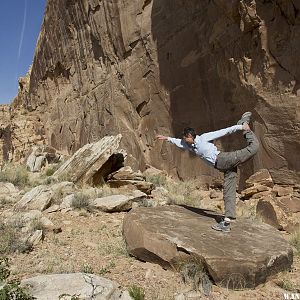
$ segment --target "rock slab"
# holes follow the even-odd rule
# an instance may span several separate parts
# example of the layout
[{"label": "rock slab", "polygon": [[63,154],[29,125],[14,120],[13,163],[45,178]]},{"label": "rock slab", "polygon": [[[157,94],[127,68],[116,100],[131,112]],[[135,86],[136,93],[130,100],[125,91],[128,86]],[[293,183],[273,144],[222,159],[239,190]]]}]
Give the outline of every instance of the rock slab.
[{"label": "rock slab", "polygon": [[40,300],[50,300],[61,299],[60,296],[64,294],[73,295],[79,295],[80,299],[109,300],[126,299],[128,300],[132,298],[122,298],[122,293],[117,283],[101,277],[92,274],[78,273],[73,273],[69,274],[60,274],[42,275],[27,279],[22,281],[22,285],[28,285],[33,296]]},{"label": "rock slab", "polygon": [[95,143],[87,144],[82,147],[53,174],[53,178],[67,178],[71,181],[75,183],[79,183],[83,184],[87,183],[91,183],[95,184],[104,182],[104,177],[111,172],[112,165],[108,166],[108,170],[100,170],[106,164],[108,164],[109,159],[115,154],[119,146],[122,136],[123,135],[119,134],[115,136],[107,136],[101,139]]},{"label": "rock slab", "polygon": [[252,288],[266,281],[268,276],[290,268],[293,260],[293,253],[291,248],[276,229],[266,224],[245,219],[236,221],[232,226],[231,232],[226,234],[212,230],[211,225],[215,223],[214,212],[197,209],[189,209],[177,206],[169,206],[167,207],[145,208],[141,207],[130,211],[124,219],[123,232],[129,252],[141,260],[158,263],[165,267],[169,267],[176,264],[180,260],[183,253],[198,257],[203,261],[207,271],[215,283],[222,286],[231,287],[235,285],[234,280],[242,281],[242,286]]}]

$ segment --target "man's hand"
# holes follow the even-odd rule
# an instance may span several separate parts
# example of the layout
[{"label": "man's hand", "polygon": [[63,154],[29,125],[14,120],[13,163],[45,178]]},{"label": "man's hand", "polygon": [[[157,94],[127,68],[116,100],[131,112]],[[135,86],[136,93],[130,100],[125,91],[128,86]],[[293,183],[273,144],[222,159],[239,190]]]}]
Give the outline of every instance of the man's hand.
[{"label": "man's hand", "polygon": [[251,130],[248,123],[243,123],[243,125],[242,126],[244,131],[251,131]]},{"label": "man's hand", "polygon": [[162,135],[158,135],[157,134],[156,139],[161,140],[166,140],[169,138],[167,137]]}]

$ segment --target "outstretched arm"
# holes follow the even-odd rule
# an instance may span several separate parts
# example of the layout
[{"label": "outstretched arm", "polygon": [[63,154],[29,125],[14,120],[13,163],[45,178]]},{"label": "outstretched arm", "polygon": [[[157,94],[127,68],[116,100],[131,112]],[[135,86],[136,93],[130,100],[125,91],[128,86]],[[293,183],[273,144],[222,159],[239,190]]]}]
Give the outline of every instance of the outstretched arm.
[{"label": "outstretched arm", "polygon": [[188,147],[184,140],[176,138],[168,137],[161,135],[156,135],[157,139],[161,140],[165,140],[173,144],[182,149],[188,149]]},{"label": "outstretched arm", "polygon": [[232,134],[233,133],[239,130],[244,130],[244,125],[235,125],[233,126],[219,130],[211,132],[206,133],[201,136],[208,141],[211,141],[217,139],[226,135]]}]

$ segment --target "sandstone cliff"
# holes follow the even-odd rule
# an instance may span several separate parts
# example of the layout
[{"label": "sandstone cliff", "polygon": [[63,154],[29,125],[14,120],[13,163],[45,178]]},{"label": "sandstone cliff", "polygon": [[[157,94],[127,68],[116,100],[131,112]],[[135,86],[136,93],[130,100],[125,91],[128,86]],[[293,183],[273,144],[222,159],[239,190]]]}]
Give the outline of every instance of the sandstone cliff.
[{"label": "sandstone cliff", "polygon": [[[201,0],[125,0],[121,1],[111,0],[48,0],[45,16],[37,45],[31,72],[24,82],[20,81],[20,91],[12,106],[11,119],[12,124],[26,122],[26,126],[11,125],[6,144],[14,157],[19,158],[32,143],[47,143],[61,151],[73,153],[81,146],[106,135],[123,134],[122,146],[128,152],[130,164],[141,169],[148,163],[182,177],[201,176],[205,180],[215,173],[199,160],[153,139],[157,133],[179,135],[184,126],[191,126],[202,132],[219,129],[236,123],[242,112],[249,110],[254,112],[254,130],[260,138],[261,146],[259,155],[244,168],[243,175],[247,176],[255,169],[263,167],[269,169],[275,182],[286,183],[299,181],[300,119],[299,111],[300,85],[300,2],[295,0],[240,0]],[[227,150],[242,146],[240,135],[222,141],[222,146]]]}]

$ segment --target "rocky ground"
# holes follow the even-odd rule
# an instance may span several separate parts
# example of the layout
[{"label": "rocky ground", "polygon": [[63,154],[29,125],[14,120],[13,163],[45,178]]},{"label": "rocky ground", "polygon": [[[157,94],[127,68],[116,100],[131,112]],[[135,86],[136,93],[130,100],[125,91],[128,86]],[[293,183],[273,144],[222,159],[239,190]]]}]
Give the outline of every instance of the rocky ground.
[{"label": "rocky ground", "polygon": [[[94,210],[87,206],[77,208],[71,207],[67,209],[54,209],[58,201],[50,207],[54,208],[45,210],[41,214],[49,221],[32,219],[31,226],[33,231],[42,230],[43,234],[42,239],[36,243],[31,250],[21,254],[18,250],[7,255],[11,260],[11,278],[29,278],[39,274],[72,273],[78,272],[91,273],[113,280],[119,284],[122,289],[129,289],[134,286],[142,287],[145,292],[145,299],[180,299],[284,299],[284,294],[300,293],[300,258],[295,249],[294,263],[290,272],[281,273],[269,279],[267,283],[261,285],[254,289],[231,290],[213,285],[211,293],[207,296],[200,292],[193,291],[193,282],[184,282],[182,274],[177,270],[166,270],[156,264],[141,261],[128,254],[122,233],[123,218],[128,213],[124,211],[114,212],[105,212],[98,209]],[[155,184],[164,186],[156,189],[151,198],[138,204],[141,205],[156,205],[181,204],[185,203],[192,206],[210,209],[220,212],[222,208],[222,194],[221,190],[211,188],[204,190],[197,186],[197,181],[184,182],[164,181],[161,177],[149,177]],[[30,192],[31,188],[13,190],[11,186],[11,197],[2,198],[0,207],[1,219],[8,218],[9,214],[24,195],[26,190]],[[254,201],[238,201],[238,212],[240,216],[252,218],[256,218],[253,208]],[[102,193],[127,194],[133,191],[122,189],[111,189],[106,187]],[[292,234],[286,231],[281,231],[283,237],[290,241]],[[80,193],[91,193],[91,188],[80,189]],[[248,192],[243,192],[243,197],[250,197]],[[59,190],[63,199],[63,190]],[[18,209],[19,213],[26,209]],[[187,190],[187,186],[193,188]]]},{"label": "rocky ground", "polygon": [[[125,213],[103,213],[78,215],[73,213],[53,213],[49,217],[55,225],[62,229],[61,233],[46,232],[44,241],[35,246],[33,251],[26,254],[12,254],[11,258],[13,275],[19,278],[26,278],[41,274],[82,272],[93,273],[117,281],[124,289],[136,285],[145,289],[146,299],[174,299],[174,294],[185,292],[191,289],[190,285],[184,284],[180,274],[171,270],[165,270],[157,265],[140,261],[128,255],[126,251],[126,247],[122,237],[122,221]],[[291,273],[282,273],[266,283],[253,290],[234,291],[214,286],[212,292],[209,297],[203,295],[197,299],[284,299],[283,294],[290,291],[286,291],[278,286],[275,282],[281,282],[287,286],[291,284],[300,289],[300,258],[296,256]],[[284,234],[287,239],[290,235]]]}]

